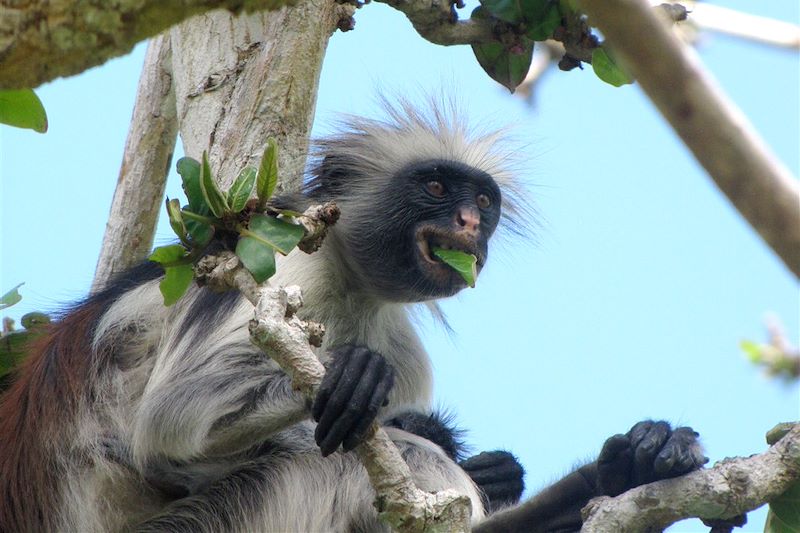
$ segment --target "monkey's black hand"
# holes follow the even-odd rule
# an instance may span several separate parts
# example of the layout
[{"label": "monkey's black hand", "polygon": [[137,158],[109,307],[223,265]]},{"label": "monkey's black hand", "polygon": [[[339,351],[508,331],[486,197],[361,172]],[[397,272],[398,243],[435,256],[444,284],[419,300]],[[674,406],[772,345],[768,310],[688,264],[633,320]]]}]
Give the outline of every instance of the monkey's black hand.
[{"label": "monkey's black hand", "polygon": [[312,416],[318,423],[315,433],[315,441],[320,447],[323,456],[330,455],[342,444],[345,451],[349,451],[362,441],[363,437],[378,413],[379,408],[385,404],[394,381],[394,370],[381,355],[360,346],[345,345],[334,350],[331,355],[331,362],[312,406]]},{"label": "monkey's black hand", "polygon": [[519,500],[524,489],[524,469],[515,457],[507,451],[498,450],[490,452],[483,452],[460,463],[460,465],[479,487],[483,493],[486,511],[490,513],[502,507],[516,504]]},{"label": "monkey's black hand", "polygon": [[633,426],[627,434],[614,435],[606,441],[597,460],[598,476],[598,489],[601,495],[615,496],[632,488],[658,480],[675,477],[700,468],[708,461],[698,440],[698,434],[690,427],[680,427],[673,430],[666,421],[642,421]]}]

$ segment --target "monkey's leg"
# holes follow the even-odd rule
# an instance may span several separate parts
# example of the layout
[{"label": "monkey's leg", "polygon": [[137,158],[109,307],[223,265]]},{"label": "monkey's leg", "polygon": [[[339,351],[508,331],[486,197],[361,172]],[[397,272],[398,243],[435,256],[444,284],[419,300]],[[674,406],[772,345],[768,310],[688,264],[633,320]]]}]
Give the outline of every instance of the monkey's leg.
[{"label": "monkey's leg", "polygon": [[[262,532],[383,532],[388,530],[378,519],[373,504],[375,496],[364,469],[355,454],[338,452],[323,458],[313,439],[313,424],[303,423],[294,427],[280,436],[277,445],[264,455],[243,463],[223,477],[210,483],[201,492],[176,500],[156,516],[134,528],[138,533],[173,532],[181,533]],[[393,428],[387,428],[388,432],[398,446],[411,471],[418,486],[424,490],[433,491],[451,488],[469,496],[473,502],[473,518],[483,517],[479,494],[469,476],[436,446],[421,438]]]}]

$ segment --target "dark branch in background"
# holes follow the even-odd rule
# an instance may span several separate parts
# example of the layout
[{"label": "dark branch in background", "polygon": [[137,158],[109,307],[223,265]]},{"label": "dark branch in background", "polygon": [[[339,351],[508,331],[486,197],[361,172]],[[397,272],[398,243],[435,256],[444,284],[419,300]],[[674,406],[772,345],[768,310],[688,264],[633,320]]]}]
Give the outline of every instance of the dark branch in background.
[{"label": "dark branch in background", "polygon": [[176,104],[171,63],[172,57],[169,33],[152,39],[149,44],[140,81],[119,175],[93,282],[93,291],[100,289],[117,273],[127,270],[144,259],[151,251],[155,230],[163,200],[164,192],[177,134]]},{"label": "dark branch in background", "polygon": [[21,2],[14,0],[0,0],[0,89],[31,88],[63,76],[73,75],[130,51],[136,43],[160,33],[171,26],[194,15],[216,9],[228,9],[232,11],[270,10],[293,4],[296,0],[119,0],[113,3],[106,0],[36,0]]},{"label": "dark branch in background", "polygon": [[677,39],[647,2],[636,0],[582,0],[581,5],[589,17],[589,21],[603,33],[618,60],[627,68],[726,196],[794,274],[800,278],[800,187],[796,178],[772,153],[743,114],[723,93],[709,76],[692,50]]},{"label": "dark branch in background", "polygon": [[584,521],[582,533],[603,533],[611,531],[623,533],[659,531],[680,520],[696,517],[712,521],[716,519],[730,519],[756,508],[781,495],[800,478],[800,424],[797,424],[765,453],[745,458],[726,459],[717,463],[713,468],[697,471],[678,478],[661,481],[633,489],[615,498],[603,497],[594,499],[583,509]]}]

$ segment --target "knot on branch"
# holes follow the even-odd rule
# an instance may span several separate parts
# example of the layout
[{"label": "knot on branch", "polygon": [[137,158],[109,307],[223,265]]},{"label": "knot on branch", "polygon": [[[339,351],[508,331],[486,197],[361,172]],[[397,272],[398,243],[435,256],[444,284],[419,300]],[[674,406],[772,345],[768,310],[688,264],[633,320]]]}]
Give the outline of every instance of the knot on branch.
[{"label": "knot on branch", "polygon": [[327,233],[329,227],[337,222],[341,213],[335,202],[327,202],[324,204],[310,207],[300,216],[296,218],[297,222],[305,229],[305,235],[298,245],[299,249],[306,253],[311,253],[317,251],[320,247]]},{"label": "knot on branch", "polygon": [[258,292],[259,286],[235,254],[229,251],[222,251],[217,253],[202,257],[197,263],[194,268],[196,280],[199,285],[204,286],[215,292],[223,292],[234,288],[239,290],[252,304],[258,300]]}]

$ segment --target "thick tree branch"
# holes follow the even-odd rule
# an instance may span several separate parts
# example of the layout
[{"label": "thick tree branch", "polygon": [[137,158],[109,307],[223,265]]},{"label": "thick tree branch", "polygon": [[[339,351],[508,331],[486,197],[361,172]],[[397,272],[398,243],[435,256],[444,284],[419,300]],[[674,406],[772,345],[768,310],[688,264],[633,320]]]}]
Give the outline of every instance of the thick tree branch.
[{"label": "thick tree branch", "polygon": [[160,33],[169,27],[197,14],[222,8],[238,11],[268,10],[291,4],[295,0],[119,0],[111,3],[106,0],[33,0],[21,2],[16,0],[0,0],[0,89],[31,88],[60,77],[76,74],[118,56],[128,53],[136,43]]},{"label": "thick tree branch", "polygon": [[172,59],[169,34],[154,38],[149,44],[141,77],[120,171],[93,283],[93,292],[101,288],[116,274],[128,269],[144,259],[151,249],[156,225],[163,200],[164,190],[177,135],[177,125],[174,86],[172,82]]},{"label": "thick tree branch", "polygon": [[746,458],[737,458],[722,460],[710,469],[697,471],[687,475],[642,486],[631,490],[615,498],[603,497],[592,500],[583,510],[584,522],[582,533],[599,533],[611,531],[623,533],[658,531],[680,520],[695,517],[706,519],[728,519],[757,508],[786,491],[800,476],[800,425],[796,425],[791,431],[764,453]]},{"label": "thick tree branch", "polygon": [[796,178],[772,153],[743,114],[723,93],[702,66],[694,51],[676,38],[647,2],[642,0],[582,0],[581,5],[594,25],[604,34],[609,45],[704,167],[717,185],[795,275],[800,277],[800,187]]}]

